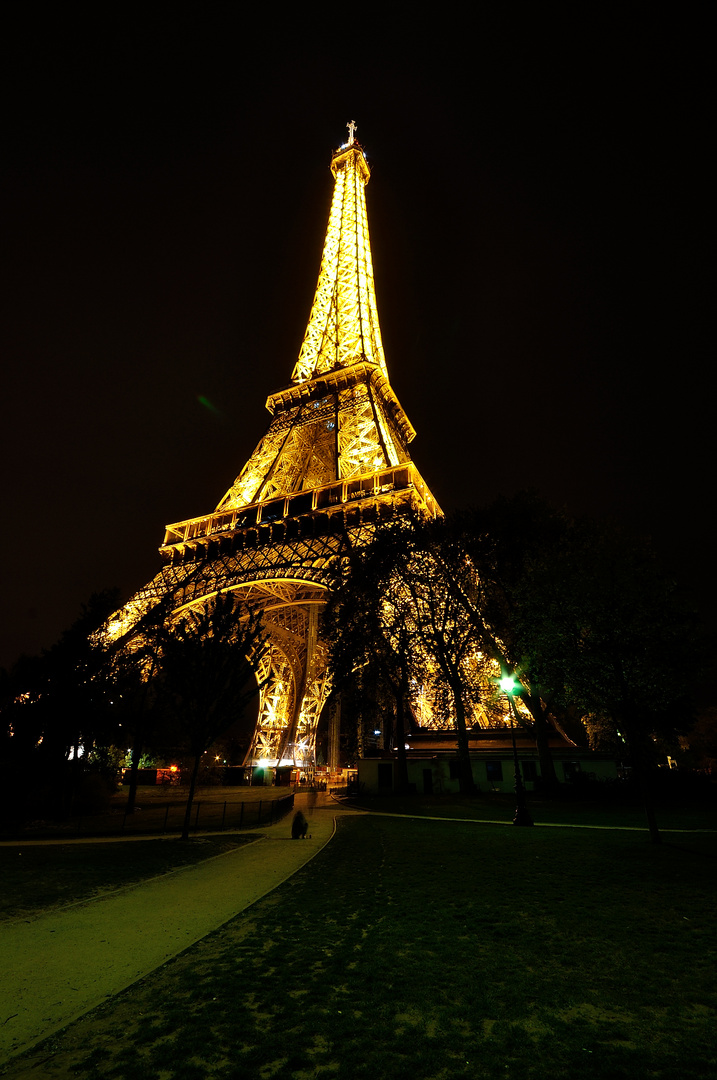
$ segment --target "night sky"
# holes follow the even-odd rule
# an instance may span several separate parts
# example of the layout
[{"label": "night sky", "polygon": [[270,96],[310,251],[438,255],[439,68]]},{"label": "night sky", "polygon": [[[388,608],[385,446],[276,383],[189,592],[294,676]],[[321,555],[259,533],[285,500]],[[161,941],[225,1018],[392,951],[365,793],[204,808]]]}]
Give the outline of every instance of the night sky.
[{"label": "night sky", "polygon": [[418,433],[411,454],[444,509],[480,503],[529,487],[577,512],[613,517],[652,537],[707,608],[716,597],[713,548],[715,378],[707,326],[708,238],[707,159],[712,123],[707,114],[707,28],[695,13],[626,4],[609,11],[588,5],[551,20],[544,5],[528,24],[521,4],[464,21],[434,12],[422,23],[412,7],[356,8],[345,26],[320,13],[261,16],[240,4],[154,4],[93,12],[33,9],[3,17],[2,232],[3,512],[0,666],[52,644],[93,591],[119,585],[126,598],[155,573],[165,524],[212,511],[268,425],[264,398],[290,380],[313,298],[332,190],[329,160],[352,119],[373,171],[367,197],[379,313],[391,382]]}]

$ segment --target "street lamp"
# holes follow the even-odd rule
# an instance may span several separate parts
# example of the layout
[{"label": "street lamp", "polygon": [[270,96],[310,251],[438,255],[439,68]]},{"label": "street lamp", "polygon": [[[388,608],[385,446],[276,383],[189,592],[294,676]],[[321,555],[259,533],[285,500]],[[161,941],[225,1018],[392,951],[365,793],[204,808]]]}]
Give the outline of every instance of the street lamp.
[{"label": "street lamp", "polygon": [[514,694],[520,690],[520,685],[510,675],[499,679],[500,689],[505,693],[509,703],[509,714],[514,766],[514,785],[516,797],[516,808],[513,825],[532,826],[533,822],[527,806],[524,787],[519,767],[514,724],[514,715],[515,709]]}]

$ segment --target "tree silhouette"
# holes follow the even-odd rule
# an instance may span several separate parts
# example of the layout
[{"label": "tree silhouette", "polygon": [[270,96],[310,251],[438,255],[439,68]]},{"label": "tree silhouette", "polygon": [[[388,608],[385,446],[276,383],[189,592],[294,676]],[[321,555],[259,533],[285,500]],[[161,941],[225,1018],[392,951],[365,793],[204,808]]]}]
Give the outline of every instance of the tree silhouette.
[{"label": "tree silhouette", "polygon": [[168,721],[176,727],[193,760],[182,838],[188,839],[191,810],[201,758],[214,742],[242,713],[262,687],[256,676],[267,648],[267,641],[259,612],[252,612],[240,619],[232,594],[226,593],[206,602],[202,608],[189,609],[156,629],[153,637],[158,653],[157,681],[159,698]]},{"label": "tree silhouette", "polygon": [[37,787],[30,795],[34,810],[47,815],[67,811],[80,784],[93,747],[113,743],[115,732],[103,670],[106,655],[93,639],[93,633],[119,603],[118,590],[107,590],[92,595],[81,607],[79,616],[54,645],[37,657],[22,657],[3,678],[0,704],[3,716],[2,758],[3,792],[13,813],[22,814],[25,795],[19,782],[22,770]]},{"label": "tree silhouette", "polygon": [[322,617],[322,635],[329,644],[331,666],[335,688],[344,688],[359,679],[372,687],[374,699],[384,696],[393,702],[395,721],[385,713],[382,718],[384,745],[388,750],[395,741],[397,756],[397,790],[406,790],[408,785],[405,739],[409,691],[412,668],[411,646],[415,636],[415,613],[396,570],[396,548],[395,533],[385,530],[377,534],[372,544],[354,550],[340,566],[336,582]]},{"label": "tree silhouette", "polygon": [[524,706],[515,714],[517,719],[536,741],[543,783],[549,785],[557,783],[549,741],[556,728],[565,735],[565,710],[550,687],[539,678],[526,638],[530,636],[530,624],[520,616],[522,599],[530,585],[535,560],[559,558],[561,545],[570,528],[569,518],[529,492],[522,492],[510,499],[502,498],[485,508],[456,512],[448,518],[424,525],[425,543],[433,552],[436,579],[472,624],[482,652],[500,666],[502,675],[512,674],[521,685],[516,696]]},{"label": "tree silhouette", "polygon": [[456,724],[461,793],[470,794],[474,790],[466,721],[469,704],[477,694],[478,668],[475,628],[451,592],[442,587],[430,534],[419,522],[401,518],[381,528],[367,547],[355,551],[344,561],[339,579],[327,607],[324,624],[338,680],[348,680],[356,669],[373,668],[390,689],[395,702],[398,787],[406,787],[405,729],[412,686],[430,684],[433,690],[447,690]]},{"label": "tree silhouette", "polygon": [[660,841],[647,782],[646,769],[657,737],[673,738],[688,729],[693,719],[691,684],[704,662],[702,638],[696,618],[674,580],[663,570],[647,542],[636,539],[617,527],[578,522],[557,554],[534,563],[530,577],[518,594],[522,634],[530,664],[540,682],[552,688],[555,696],[595,716],[593,734],[625,747],[641,787],[651,839]]}]

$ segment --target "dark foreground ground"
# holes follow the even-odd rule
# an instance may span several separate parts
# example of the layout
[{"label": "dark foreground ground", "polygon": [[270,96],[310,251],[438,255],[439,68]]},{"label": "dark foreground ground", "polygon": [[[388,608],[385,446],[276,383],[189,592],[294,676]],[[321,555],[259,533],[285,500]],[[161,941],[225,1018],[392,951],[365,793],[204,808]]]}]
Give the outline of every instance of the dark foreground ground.
[{"label": "dark foreground ground", "polygon": [[717,844],[713,834],[686,834],[655,847],[640,833],[549,828],[517,829],[496,825],[361,816],[341,819],[336,838],[306,867],[276,891],[159,970],[12,1064],[2,1075],[15,1079],[76,1077],[157,1080],[251,1077],[302,1080],[314,1077],[431,1080],[458,1078],[629,1078],[635,1080],[712,1077],[717,1067],[717,1005],[714,894],[717,883]]}]

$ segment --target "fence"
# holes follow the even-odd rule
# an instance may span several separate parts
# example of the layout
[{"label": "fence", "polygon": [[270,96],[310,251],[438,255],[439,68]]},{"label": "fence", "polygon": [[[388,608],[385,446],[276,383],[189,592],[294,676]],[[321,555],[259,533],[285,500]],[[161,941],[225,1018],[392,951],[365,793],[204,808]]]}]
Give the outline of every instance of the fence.
[{"label": "fence", "polygon": [[[147,834],[158,835],[182,833],[187,802],[178,800],[137,810],[132,815],[119,810],[107,814],[73,817],[62,823],[34,823],[21,830],[19,835],[29,838],[49,835],[58,838],[98,837]],[[279,798],[248,801],[219,800],[206,801],[198,800],[193,803],[189,832],[219,832],[227,830],[248,829],[273,825],[290,813],[294,804],[294,793]]]}]

